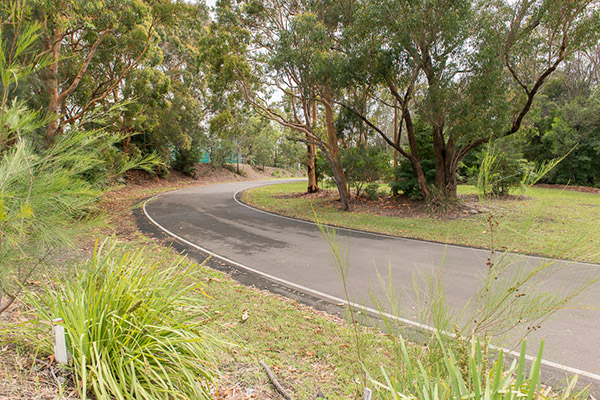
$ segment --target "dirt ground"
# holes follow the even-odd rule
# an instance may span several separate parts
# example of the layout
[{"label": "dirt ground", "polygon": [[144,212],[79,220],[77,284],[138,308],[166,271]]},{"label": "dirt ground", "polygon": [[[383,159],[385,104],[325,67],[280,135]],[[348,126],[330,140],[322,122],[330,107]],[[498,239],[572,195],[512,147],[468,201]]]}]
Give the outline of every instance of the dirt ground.
[{"label": "dirt ground", "polygon": [[[462,218],[490,211],[480,204],[477,195],[464,195],[459,197],[459,201],[454,202],[444,205],[443,208],[429,205],[424,205],[422,201],[413,199],[403,196],[384,196],[374,200],[369,199],[361,195],[357,197],[354,192],[349,204],[354,212],[383,216],[407,218],[430,217],[449,220]],[[284,198],[324,199],[326,204],[337,207],[341,207],[337,191],[333,190],[321,190],[316,193],[297,193],[280,196]],[[510,196],[510,198],[518,198],[515,196]]]}]

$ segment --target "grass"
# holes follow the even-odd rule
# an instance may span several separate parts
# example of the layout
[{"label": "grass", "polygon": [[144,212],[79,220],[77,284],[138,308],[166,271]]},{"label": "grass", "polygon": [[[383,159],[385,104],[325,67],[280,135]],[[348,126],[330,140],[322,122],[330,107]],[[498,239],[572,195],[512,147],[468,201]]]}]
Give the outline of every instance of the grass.
[{"label": "grass", "polygon": [[[192,277],[196,276],[196,268],[192,265],[185,267],[182,259],[167,260],[167,254],[147,258],[145,247],[129,252],[118,251],[109,241],[97,246],[92,258],[72,269],[69,279],[39,293],[28,293],[27,303],[33,306],[35,316],[45,323],[56,318],[62,318],[73,359],[72,369],[80,386],[80,396],[85,400],[87,392],[93,392],[96,398],[141,399],[212,399],[211,391],[216,374],[213,354],[219,343],[206,333],[203,322],[202,301],[195,292],[202,290]],[[46,326],[40,324],[46,334],[43,349],[52,349],[52,339],[47,333]]]},{"label": "grass", "polygon": [[[548,257],[600,263],[600,194],[541,188],[531,188],[518,198],[489,200],[485,205],[499,222],[494,239],[496,247],[520,253],[535,254]],[[490,241],[488,233],[487,213],[454,219],[446,219],[436,216],[403,218],[382,216],[359,212],[341,212],[336,205],[323,198],[316,198],[311,201],[304,198],[287,196],[292,193],[301,193],[305,191],[305,182],[256,187],[244,193],[242,199],[251,205],[285,215],[307,220],[313,220],[313,208],[323,223],[399,236],[423,239],[446,243],[488,248]],[[459,194],[473,194],[477,191],[471,186],[459,186]]]},{"label": "grass", "polygon": [[[223,354],[221,368],[229,380],[233,379],[242,390],[270,387],[265,373],[258,364],[259,359],[265,361],[274,371],[285,388],[301,399],[315,399],[319,392],[331,398],[356,398],[362,391],[362,368],[356,357],[354,332],[351,326],[336,318],[285,298],[243,286],[215,271],[206,270],[206,292],[214,299],[210,306],[210,311],[215,314],[214,329],[232,339],[241,346]],[[360,347],[369,350],[363,360],[366,367],[377,372],[382,362],[389,368],[393,368],[395,357],[391,354],[392,340],[385,335],[363,327]],[[248,318],[244,321],[241,316],[248,312]],[[420,350],[413,346],[412,352]]]}]

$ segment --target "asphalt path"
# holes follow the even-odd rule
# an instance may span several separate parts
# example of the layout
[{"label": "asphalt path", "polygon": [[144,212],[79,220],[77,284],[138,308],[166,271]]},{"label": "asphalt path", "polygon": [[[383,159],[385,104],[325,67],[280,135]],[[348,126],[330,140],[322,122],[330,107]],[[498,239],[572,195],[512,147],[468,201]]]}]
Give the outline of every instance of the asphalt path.
[{"label": "asphalt path", "polygon": [[[251,274],[265,279],[278,286],[283,286],[333,304],[345,302],[344,289],[339,271],[331,264],[331,248],[315,224],[279,216],[255,209],[239,201],[240,193],[249,188],[283,181],[226,183],[174,191],[160,195],[148,200],[143,207],[144,216],[156,229],[174,238],[184,246],[208,253]],[[373,298],[384,299],[382,284],[391,285],[402,298],[402,322],[427,331],[428,325],[420,323],[415,314],[413,284],[415,276],[436,276],[440,271],[448,303],[455,310],[462,308],[474,293],[487,269],[486,262],[489,252],[484,250],[342,229],[337,229],[337,238],[348,253],[347,285],[352,303],[374,307]],[[528,353],[535,355],[541,338],[546,337],[544,355],[546,381],[555,382],[577,373],[581,381],[592,385],[592,392],[597,394],[600,386],[600,288],[596,284],[572,309],[562,310],[529,336]],[[554,291],[564,291],[571,287],[583,284],[593,276],[600,275],[600,265],[557,261],[563,268],[552,276],[543,289]],[[546,260],[532,256],[520,256],[517,262],[533,268]]]}]

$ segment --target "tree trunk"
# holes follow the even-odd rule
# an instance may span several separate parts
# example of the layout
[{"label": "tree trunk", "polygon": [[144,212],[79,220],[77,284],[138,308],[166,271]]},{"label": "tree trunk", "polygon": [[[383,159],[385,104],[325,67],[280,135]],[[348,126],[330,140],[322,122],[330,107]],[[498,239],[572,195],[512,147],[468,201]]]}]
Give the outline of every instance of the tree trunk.
[{"label": "tree trunk", "polygon": [[[307,143],[307,172],[308,182],[307,193],[315,193],[319,191],[318,182],[316,174],[316,145],[313,143]],[[311,124],[312,133],[316,132],[317,124],[317,102],[313,99],[311,106],[312,109],[310,114],[312,119]],[[313,139],[307,133],[306,137],[310,142]]]},{"label": "tree trunk", "polygon": [[446,182],[444,192],[448,197],[453,198],[457,198],[457,168],[458,164],[457,155],[456,149],[454,141],[451,136],[448,141],[446,146],[445,157],[445,166],[444,164]]},{"label": "tree trunk", "polygon": [[46,85],[49,97],[48,112],[49,116],[51,119],[46,128],[46,142],[48,147],[53,145],[59,133],[60,126],[59,115],[60,105],[59,98],[58,75],[58,67],[60,52],[62,33],[57,29],[52,36],[47,38],[45,46],[50,55],[51,62],[47,69]]},{"label": "tree trunk", "polygon": [[443,190],[445,186],[446,182],[445,165],[445,142],[443,136],[443,132],[442,128],[438,126],[434,126],[432,130],[433,146],[434,151],[435,171],[435,185],[438,189]]},{"label": "tree trunk", "polygon": [[433,128],[433,139],[435,163],[436,172],[435,185],[439,192],[450,198],[457,198],[457,183],[456,172],[457,168],[456,149],[453,140],[450,138],[446,144],[443,133],[443,126],[437,126]]},{"label": "tree trunk", "polygon": [[421,194],[424,200],[428,201],[431,197],[431,192],[424,172],[422,166],[420,159],[418,147],[416,139],[416,135],[410,112],[406,109],[403,113],[403,119],[406,125],[407,138],[409,143],[411,157],[409,157],[414,174],[415,173]]},{"label": "tree trunk", "polygon": [[323,146],[321,150],[324,157],[328,162],[332,171],[333,175],[334,182],[336,183],[340,197],[341,206],[343,211],[350,211],[349,200],[347,193],[347,186],[345,180],[346,179],[342,179],[343,175],[340,175],[335,162],[332,157],[328,149]]},{"label": "tree trunk", "polygon": [[307,193],[314,193],[319,191],[316,173],[316,168],[315,164],[316,154],[316,145],[311,143],[307,143],[307,170],[308,182]]},{"label": "tree trunk", "polygon": [[129,134],[125,136],[122,142],[122,149],[123,153],[129,157],[130,155],[131,157],[131,135]]},{"label": "tree trunk", "polygon": [[[398,101],[394,96],[394,123],[393,127],[394,131],[394,143],[399,146],[398,118],[398,112],[397,105]],[[393,166],[395,170],[398,166],[398,160],[399,154],[398,150],[394,147],[393,158]]]},{"label": "tree trunk", "polygon": [[424,200],[427,201],[431,198],[431,191],[430,189],[420,161],[418,158],[413,158],[408,160],[412,163],[411,164],[412,168],[417,180],[421,194]]},{"label": "tree trunk", "polygon": [[[340,197],[346,201],[350,198],[350,194],[339,155],[339,150],[332,105],[331,97],[326,88],[323,101],[325,108],[326,125],[328,136],[327,146],[333,163],[331,166],[335,177],[336,173],[340,182],[338,186],[340,193]],[[348,204],[343,205],[343,210],[349,210]]]}]

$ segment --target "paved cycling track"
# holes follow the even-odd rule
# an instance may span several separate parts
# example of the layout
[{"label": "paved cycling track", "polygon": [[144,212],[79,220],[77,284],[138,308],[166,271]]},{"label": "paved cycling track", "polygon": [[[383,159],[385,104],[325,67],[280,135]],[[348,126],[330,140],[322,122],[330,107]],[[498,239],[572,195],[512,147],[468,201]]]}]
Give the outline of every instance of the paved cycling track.
[{"label": "paved cycling track", "polygon": [[[330,264],[330,247],[314,224],[274,215],[249,207],[239,201],[240,193],[247,188],[284,181],[265,181],[261,182],[239,182],[211,185],[169,192],[149,199],[143,207],[143,218],[150,222],[142,230],[159,232],[167,235],[186,248],[212,254],[234,267],[279,286],[283,286],[333,304],[345,302],[340,275]],[[348,285],[352,302],[372,306],[372,293],[377,296],[383,292],[379,275],[387,282],[389,271],[393,285],[399,293],[406,289],[407,295],[403,303],[407,304],[406,323],[426,329],[413,320],[410,296],[414,274],[437,272],[443,264],[443,281],[448,302],[458,309],[466,303],[486,270],[487,251],[470,248],[340,229],[337,235],[349,250]],[[534,354],[541,338],[546,337],[544,356],[545,380],[555,382],[576,373],[580,374],[582,383],[592,384],[594,394],[600,386],[600,290],[596,284],[574,309],[564,310],[543,324],[542,328],[529,336],[529,354]],[[581,263],[566,263],[565,267],[553,275],[546,289],[559,291],[572,284],[581,284],[594,275],[600,275],[600,265]],[[539,257],[519,256],[520,262],[533,266],[543,261]]]}]

